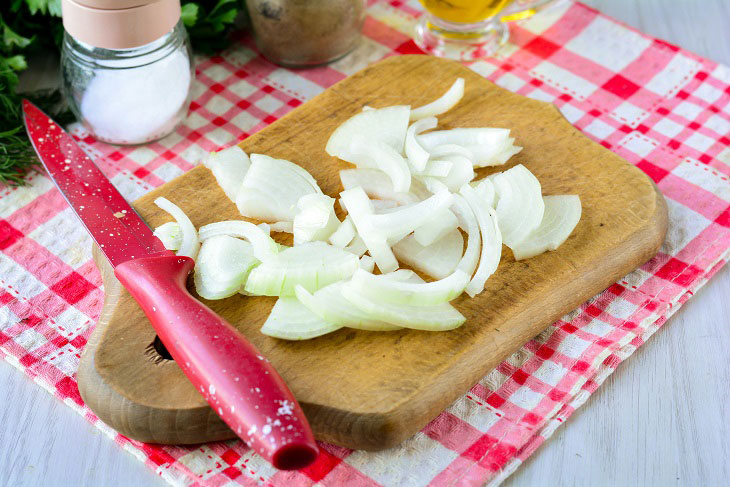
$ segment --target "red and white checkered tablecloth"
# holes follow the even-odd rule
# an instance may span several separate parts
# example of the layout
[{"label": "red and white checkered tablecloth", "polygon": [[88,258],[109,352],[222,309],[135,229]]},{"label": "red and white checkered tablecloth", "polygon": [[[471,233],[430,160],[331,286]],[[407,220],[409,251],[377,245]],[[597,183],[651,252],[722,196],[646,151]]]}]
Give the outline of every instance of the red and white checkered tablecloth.
[{"label": "red and white checkered tablecloth", "polygon": [[[730,250],[730,68],[708,61],[660,40],[647,37],[583,5],[567,2],[513,26],[511,42],[494,58],[470,63],[471,68],[499,85],[526,96],[554,103],[573,125],[650,175],[666,197],[671,221],[667,240],[657,256],[529,341],[421,431],[398,447],[377,454],[324,445],[317,463],[299,472],[278,472],[236,440],[191,447],[149,445],[126,439],[98,420],[81,401],[74,376],[80,355],[101,309],[103,295],[99,275],[90,257],[90,239],[44,173],[31,173],[26,187],[0,190],[0,355],[94,424],[173,485],[359,485],[419,485],[454,486],[499,484],[581,406],[615,368],[641,345],[728,260]],[[119,148],[96,142],[76,126],[74,133],[127,199],[133,199],[193,167],[205,152],[235,143],[267,125],[337,81],[386,56],[418,52],[409,35],[421,10],[416,1],[374,2],[370,7],[361,45],[349,57],[322,68],[293,71],[270,64],[257,54],[249,37],[216,57],[198,59],[194,98],[186,123],[166,139],[143,147]]]}]

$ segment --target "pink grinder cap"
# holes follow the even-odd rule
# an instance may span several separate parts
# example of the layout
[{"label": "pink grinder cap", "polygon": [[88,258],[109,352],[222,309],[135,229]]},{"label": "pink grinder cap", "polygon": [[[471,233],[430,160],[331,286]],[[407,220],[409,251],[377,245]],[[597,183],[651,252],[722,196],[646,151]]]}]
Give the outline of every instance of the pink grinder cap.
[{"label": "pink grinder cap", "polygon": [[109,49],[129,49],[147,44],[161,37],[171,31],[178,21],[181,13],[180,0],[61,0],[63,23],[65,30],[74,38],[84,43],[97,47]]}]

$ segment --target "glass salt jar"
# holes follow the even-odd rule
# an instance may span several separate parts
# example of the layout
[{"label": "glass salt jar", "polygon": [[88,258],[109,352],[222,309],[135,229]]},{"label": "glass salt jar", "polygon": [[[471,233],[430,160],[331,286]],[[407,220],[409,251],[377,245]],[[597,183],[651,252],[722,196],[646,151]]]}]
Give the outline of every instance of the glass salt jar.
[{"label": "glass salt jar", "polygon": [[190,90],[194,75],[193,59],[188,37],[180,18],[180,0],[62,0],[63,25],[65,30],[61,58],[62,83],[65,97],[76,117],[95,139],[113,144],[132,145],[150,142],[168,135],[185,119],[190,101]]}]

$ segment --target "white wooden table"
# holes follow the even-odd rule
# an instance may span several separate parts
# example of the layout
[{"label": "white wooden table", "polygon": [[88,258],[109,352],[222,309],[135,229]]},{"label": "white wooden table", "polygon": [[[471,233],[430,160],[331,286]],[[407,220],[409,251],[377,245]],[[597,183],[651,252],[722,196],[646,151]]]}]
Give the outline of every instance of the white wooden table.
[{"label": "white wooden table", "polygon": [[[726,267],[605,382],[584,406],[504,484],[511,487],[542,485],[579,486],[587,485],[700,486],[727,485],[730,472],[730,326],[730,267]],[[144,465],[122,451],[104,435],[5,362],[0,362],[0,486],[89,486],[166,485]],[[585,0],[590,5],[653,36],[660,37],[713,60],[730,65],[730,0]]]}]

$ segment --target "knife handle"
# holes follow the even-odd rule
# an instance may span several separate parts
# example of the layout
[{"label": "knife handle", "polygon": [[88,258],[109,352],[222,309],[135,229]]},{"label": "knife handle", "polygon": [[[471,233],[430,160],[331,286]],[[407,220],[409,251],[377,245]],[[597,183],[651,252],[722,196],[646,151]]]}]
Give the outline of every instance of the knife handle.
[{"label": "knife handle", "polygon": [[114,274],[141,306],[161,340],[185,374],[225,423],[248,445],[279,469],[298,469],[310,464],[316,458],[318,451],[311,429],[299,405],[282,379],[272,366],[240,332],[194,297],[186,289],[187,276],[194,266],[194,261],[188,257],[166,255],[129,260],[116,266]]}]

